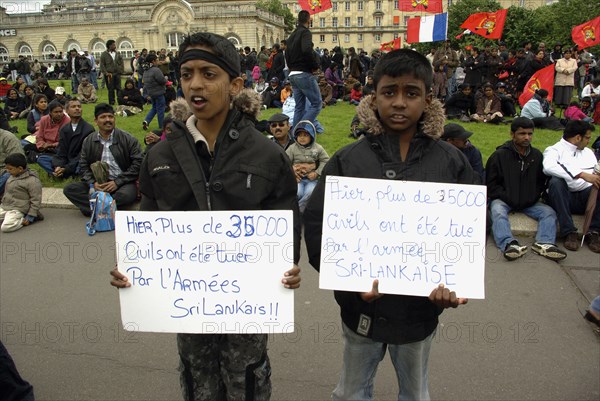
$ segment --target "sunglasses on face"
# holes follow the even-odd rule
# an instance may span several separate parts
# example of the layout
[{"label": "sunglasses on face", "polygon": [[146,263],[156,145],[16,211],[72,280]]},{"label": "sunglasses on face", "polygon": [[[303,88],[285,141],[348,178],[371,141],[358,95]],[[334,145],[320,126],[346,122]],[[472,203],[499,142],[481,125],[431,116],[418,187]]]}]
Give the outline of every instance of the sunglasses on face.
[{"label": "sunglasses on face", "polygon": [[279,126],[280,127],[284,127],[286,124],[286,122],[272,122],[274,123],[270,123],[270,126],[274,128],[275,127]]}]

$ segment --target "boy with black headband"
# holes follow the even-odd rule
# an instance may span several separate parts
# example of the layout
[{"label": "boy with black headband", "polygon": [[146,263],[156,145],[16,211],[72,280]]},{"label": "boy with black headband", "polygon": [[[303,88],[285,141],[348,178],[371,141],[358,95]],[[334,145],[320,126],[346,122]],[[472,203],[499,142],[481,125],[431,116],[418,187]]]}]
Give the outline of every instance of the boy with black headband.
[{"label": "boy with black headband", "polygon": [[[240,64],[239,55],[232,43],[222,36],[203,32],[187,36],[179,49],[181,81],[184,96],[193,114],[186,122],[176,121],[172,122],[172,133],[150,150],[143,163],[140,175],[141,209],[147,211],[272,210],[293,210],[295,222],[294,267],[283,274],[282,284],[287,288],[298,288],[300,281],[298,263],[300,233],[295,178],[284,150],[270,141],[254,128],[253,117],[260,111],[260,99],[252,90],[243,90],[243,80],[240,76]],[[267,334],[178,334],[177,340],[180,359],[182,392],[185,400],[215,400],[219,399],[240,400],[269,400],[271,392],[269,359],[266,352]],[[127,278],[115,269],[111,273],[113,286],[123,288],[131,286]]]}]

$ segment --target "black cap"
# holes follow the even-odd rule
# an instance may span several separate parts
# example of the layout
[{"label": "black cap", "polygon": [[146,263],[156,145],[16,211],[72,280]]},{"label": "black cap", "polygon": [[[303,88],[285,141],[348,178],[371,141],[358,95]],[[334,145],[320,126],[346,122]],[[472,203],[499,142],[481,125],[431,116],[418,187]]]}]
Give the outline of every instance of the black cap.
[{"label": "black cap", "polygon": [[272,115],[268,120],[269,123],[276,122],[280,122],[289,121],[289,117],[286,115],[282,113],[279,113]]},{"label": "black cap", "polygon": [[441,139],[466,139],[472,136],[473,132],[466,131],[464,127],[458,124],[454,123],[449,123],[444,128],[444,132]]},{"label": "black cap", "polygon": [[106,103],[100,103],[95,106],[94,115],[96,118],[100,115],[105,113],[109,113],[114,115],[114,110],[112,106]]}]

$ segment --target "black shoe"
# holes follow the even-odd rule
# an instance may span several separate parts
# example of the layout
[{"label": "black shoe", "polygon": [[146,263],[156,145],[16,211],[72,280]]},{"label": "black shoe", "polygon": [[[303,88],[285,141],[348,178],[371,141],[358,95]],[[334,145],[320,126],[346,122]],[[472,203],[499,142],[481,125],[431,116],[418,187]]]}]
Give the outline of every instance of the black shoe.
[{"label": "black shoe", "polygon": [[527,251],[527,246],[522,246],[515,240],[514,240],[507,244],[505,249],[503,255],[508,261],[513,261],[523,256]]},{"label": "black shoe", "polygon": [[144,131],[147,131],[148,129],[148,123],[145,121],[143,121],[142,126],[144,127],[142,127]]}]

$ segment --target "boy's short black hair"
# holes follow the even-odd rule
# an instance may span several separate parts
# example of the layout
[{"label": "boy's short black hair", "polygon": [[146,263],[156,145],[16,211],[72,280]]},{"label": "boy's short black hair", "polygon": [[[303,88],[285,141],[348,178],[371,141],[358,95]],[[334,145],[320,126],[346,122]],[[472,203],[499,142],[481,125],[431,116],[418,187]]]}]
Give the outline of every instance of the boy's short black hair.
[{"label": "boy's short black hair", "polygon": [[542,88],[535,91],[536,94],[543,98],[546,98],[549,94],[549,92],[545,89]]},{"label": "boy's short black hair", "polygon": [[224,37],[213,33],[205,32],[199,32],[193,34],[187,35],[179,47],[180,65],[184,63],[184,54],[189,47],[197,45],[208,47],[218,59],[220,59],[226,68],[222,68],[227,71],[232,78],[240,77],[241,73],[241,66],[239,53],[231,41]]},{"label": "boy's short black hair", "polygon": [[513,121],[511,125],[511,132],[515,132],[520,128],[530,129],[529,128],[533,129],[536,127],[535,126],[534,122],[530,119],[526,117],[518,117],[513,120]]},{"label": "boy's short black hair", "polygon": [[585,136],[587,131],[594,131],[594,127],[590,124],[582,120],[570,120],[567,124],[563,132],[563,139],[567,139],[572,138],[578,135]]},{"label": "boy's short black hair", "polygon": [[303,24],[307,23],[310,19],[310,14],[309,12],[305,10],[301,10],[298,14],[298,24]]},{"label": "boy's short black hair", "polygon": [[416,51],[409,49],[399,49],[390,52],[381,57],[375,67],[373,75],[374,87],[376,90],[379,82],[383,76],[398,77],[405,75],[411,75],[420,80],[424,83],[427,93],[431,92],[433,80],[433,72],[429,60],[423,55]]},{"label": "boy's short black hair", "polygon": [[15,167],[19,167],[26,168],[27,164],[27,161],[25,155],[20,153],[12,153],[7,156],[4,161],[5,164],[8,165]]}]

